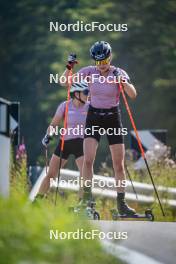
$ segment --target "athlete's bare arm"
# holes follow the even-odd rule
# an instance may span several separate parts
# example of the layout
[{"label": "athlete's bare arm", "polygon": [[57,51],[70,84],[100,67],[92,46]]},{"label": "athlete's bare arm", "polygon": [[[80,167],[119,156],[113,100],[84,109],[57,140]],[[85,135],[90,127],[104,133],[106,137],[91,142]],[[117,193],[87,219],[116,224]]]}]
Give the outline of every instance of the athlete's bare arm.
[{"label": "athlete's bare arm", "polygon": [[53,129],[51,128],[56,128],[60,123],[62,119],[62,117],[56,114],[55,114],[47,130],[47,135],[51,136],[55,133],[53,133]]},{"label": "athlete's bare arm", "polygon": [[127,82],[125,83],[123,83],[123,87],[128,96],[132,99],[135,99],[137,95],[137,93],[135,87],[131,84]]}]

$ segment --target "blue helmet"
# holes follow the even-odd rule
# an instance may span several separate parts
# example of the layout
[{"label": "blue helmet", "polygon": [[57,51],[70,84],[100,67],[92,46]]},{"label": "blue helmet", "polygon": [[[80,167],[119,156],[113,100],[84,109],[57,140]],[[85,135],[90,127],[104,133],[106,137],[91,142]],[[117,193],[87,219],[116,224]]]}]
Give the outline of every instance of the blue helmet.
[{"label": "blue helmet", "polygon": [[95,42],[90,49],[90,55],[92,59],[100,61],[108,58],[110,55],[112,51],[112,49],[109,43],[104,41],[97,41],[99,42]]}]

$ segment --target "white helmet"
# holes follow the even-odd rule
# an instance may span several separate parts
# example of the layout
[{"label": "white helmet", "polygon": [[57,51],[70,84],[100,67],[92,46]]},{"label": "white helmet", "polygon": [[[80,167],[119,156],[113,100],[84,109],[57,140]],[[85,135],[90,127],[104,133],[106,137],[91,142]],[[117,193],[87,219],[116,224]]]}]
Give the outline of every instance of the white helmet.
[{"label": "white helmet", "polygon": [[82,92],[88,90],[89,90],[87,82],[83,81],[79,82],[74,82],[71,86],[70,91],[71,93],[78,92]]}]

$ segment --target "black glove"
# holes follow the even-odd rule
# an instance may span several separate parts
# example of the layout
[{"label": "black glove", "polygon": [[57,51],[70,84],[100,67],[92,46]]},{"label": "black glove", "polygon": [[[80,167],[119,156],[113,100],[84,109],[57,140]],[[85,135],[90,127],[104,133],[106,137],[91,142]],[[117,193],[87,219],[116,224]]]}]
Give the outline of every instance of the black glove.
[{"label": "black glove", "polygon": [[131,83],[129,78],[128,77],[124,75],[123,71],[118,68],[116,68],[113,72],[114,76],[116,76],[119,82],[126,83],[126,82]]},{"label": "black glove", "polygon": [[69,70],[73,69],[74,65],[78,63],[78,61],[76,59],[77,55],[76,57],[76,54],[70,54],[68,57],[68,62],[66,66],[67,69]]},{"label": "black glove", "polygon": [[44,138],[42,139],[42,143],[44,147],[47,147],[51,139],[51,137],[50,136],[46,134]]},{"label": "black glove", "polygon": [[113,71],[114,76],[118,77],[117,78],[121,76],[122,76],[122,72],[117,68]]}]

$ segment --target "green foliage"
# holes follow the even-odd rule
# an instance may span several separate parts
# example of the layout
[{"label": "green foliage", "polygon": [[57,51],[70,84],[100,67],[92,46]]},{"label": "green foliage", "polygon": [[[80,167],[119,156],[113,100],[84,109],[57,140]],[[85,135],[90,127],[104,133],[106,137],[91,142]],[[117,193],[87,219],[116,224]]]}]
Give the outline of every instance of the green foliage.
[{"label": "green foliage", "polygon": [[77,239],[79,240],[67,239],[63,240],[59,239],[50,239],[50,230],[61,232],[74,232],[78,230],[91,231],[92,228],[85,219],[82,219],[73,215],[75,214],[68,213],[68,206],[67,202],[63,207],[62,201],[58,200],[58,208],[46,201],[37,202],[37,204],[32,204],[28,202],[23,198],[19,195],[19,196],[14,199],[10,199],[6,200],[0,199],[0,245],[1,263],[4,264],[29,263],[65,263],[70,264],[95,263],[104,263],[108,264],[115,263],[120,263],[118,260],[104,253],[98,241],[99,240],[86,240]]},{"label": "green foliage", "polygon": [[57,206],[54,206],[52,199],[44,200],[38,200],[34,203],[31,203],[28,199],[26,172],[26,157],[22,156],[12,167],[11,172],[11,188],[10,197],[7,199],[0,198],[0,254],[1,258],[0,263],[5,264],[33,263],[41,264],[60,263],[73,264],[100,263],[104,264],[121,263],[120,261],[104,252],[98,240],[98,239],[91,240],[81,239],[50,239],[50,230],[60,233],[63,232],[75,232],[82,229],[84,233],[95,228],[89,223],[85,217],[77,216],[68,211],[70,204],[70,198],[73,203],[73,196],[67,199],[58,198]]}]

